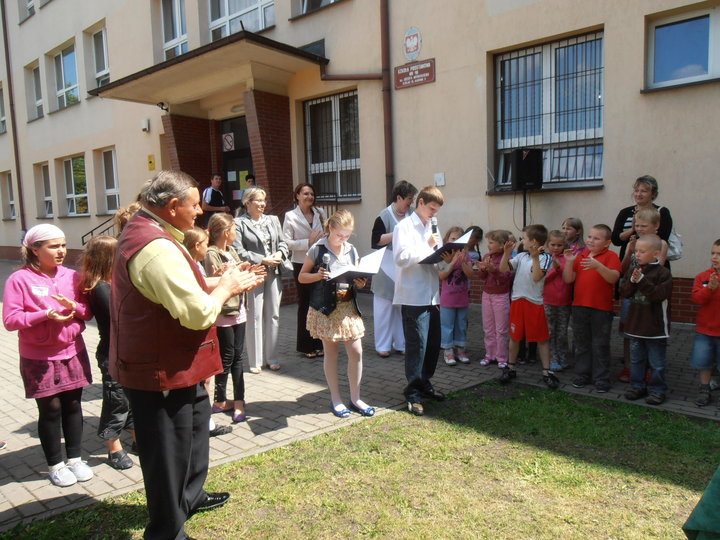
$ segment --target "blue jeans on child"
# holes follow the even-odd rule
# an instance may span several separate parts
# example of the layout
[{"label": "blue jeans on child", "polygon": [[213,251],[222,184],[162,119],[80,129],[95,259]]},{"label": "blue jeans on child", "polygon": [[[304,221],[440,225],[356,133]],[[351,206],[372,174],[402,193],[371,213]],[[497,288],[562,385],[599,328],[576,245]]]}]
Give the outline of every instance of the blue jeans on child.
[{"label": "blue jeans on child", "polygon": [[465,348],[467,341],[467,320],[468,308],[451,308],[440,306],[441,333],[441,348],[448,349],[454,346]]},{"label": "blue jeans on child", "polygon": [[696,332],[691,355],[691,366],[696,369],[701,370],[711,370],[716,366],[720,367],[720,337],[716,336],[712,336]]},{"label": "blue jeans on child", "polygon": [[649,391],[660,394],[665,395],[668,389],[665,380],[666,358],[667,339],[649,339],[630,337],[630,357],[631,361],[630,374],[630,386],[641,389],[646,387],[645,377],[648,366],[651,370],[651,377],[647,387]]}]

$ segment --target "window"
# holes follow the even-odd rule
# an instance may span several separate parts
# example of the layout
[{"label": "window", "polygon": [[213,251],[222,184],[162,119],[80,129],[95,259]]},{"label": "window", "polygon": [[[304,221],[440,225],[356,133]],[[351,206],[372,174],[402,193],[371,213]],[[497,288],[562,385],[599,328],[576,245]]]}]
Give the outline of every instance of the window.
[{"label": "window", "polygon": [[36,181],[36,192],[38,195],[38,213],[39,217],[53,217],[53,207],[49,169],[49,165],[46,163],[35,167]]},{"label": "window", "polygon": [[35,66],[32,70],[32,83],[33,87],[34,109],[34,116],[31,118],[41,118],[43,115],[43,108],[42,91],[39,66]]},{"label": "window", "polygon": [[110,78],[107,48],[106,32],[105,27],[92,35],[93,48],[94,52],[94,66],[96,87],[100,87],[110,82]]},{"label": "window", "polygon": [[700,81],[720,77],[720,15],[716,8],[659,20],[651,23],[648,30],[648,73],[647,86],[653,88]]},{"label": "window", "polygon": [[14,196],[12,181],[12,176],[10,172],[7,172],[1,175],[2,183],[3,211],[3,219],[16,219],[16,214]]},{"label": "window", "polygon": [[81,215],[89,213],[85,165],[85,158],[82,156],[77,156],[63,161],[63,169],[64,175],[67,210],[67,215]]},{"label": "window", "polygon": [[335,3],[340,0],[302,0],[302,12],[303,14],[311,12],[325,6]]},{"label": "window", "polygon": [[78,80],[74,44],[61,51],[62,52],[54,56],[54,63],[56,83],[56,90],[58,109],[62,109],[68,106],[79,102]]},{"label": "window", "polygon": [[242,30],[255,32],[275,24],[275,9],[273,0],[210,0],[210,19],[211,41],[215,41]]},{"label": "window", "polygon": [[104,180],[105,206],[108,212],[113,212],[119,208],[119,193],[117,176],[116,171],[116,166],[115,151],[111,149],[102,152],[102,176]]},{"label": "window", "polygon": [[19,6],[20,22],[21,22],[35,14],[35,0],[19,0]]},{"label": "window", "polygon": [[305,132],[309,183],[313,184],[319,195],[334,193],[343,198],[356,198],[361,196],[360,181],[360,159],[358,98],[356,90],[305,102]]},{"label": "window", "polygon": [[601,180],[603,169],[603,119],[604,75],[603,36],[602,31],[499,55],[495,59],[496,136],[498,155],[498,174],[496,187],[508,187],[512,181],[511,152],[518,148],[541,148],[543,152],[543,176],[545,185],[564,185]]},{"label": "window", "polygon": [[164,42],[164,59],[167,60],[188,52],[188,47],[185,8],[185,0],[162,0],[162,18]]},{"label": "window", "polygon": [[7,130],[6,118],[4,100],[4,92],[3,88],[0,88],[0,133],[5,133]]}]

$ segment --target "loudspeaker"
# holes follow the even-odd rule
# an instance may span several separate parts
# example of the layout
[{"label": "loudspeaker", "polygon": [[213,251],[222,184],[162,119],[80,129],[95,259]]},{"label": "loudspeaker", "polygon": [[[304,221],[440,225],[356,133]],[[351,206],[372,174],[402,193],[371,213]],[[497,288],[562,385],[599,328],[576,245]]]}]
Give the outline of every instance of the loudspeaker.
[{"label": "loudspeaker", "polygon": [[513,190],[518,191],[522,190],[541,189],[543,182],[543,150],[539,149],[517,149],[512,152],[512,175],[511,182]]}]

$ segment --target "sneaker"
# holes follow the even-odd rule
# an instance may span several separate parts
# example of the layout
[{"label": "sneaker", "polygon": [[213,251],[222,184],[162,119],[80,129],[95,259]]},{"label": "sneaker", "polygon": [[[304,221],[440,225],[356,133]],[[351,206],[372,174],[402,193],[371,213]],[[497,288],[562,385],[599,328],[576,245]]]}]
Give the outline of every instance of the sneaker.
[{"label": "sneaker", "polygon": [[453,366],[457,363],[453,352],[452,349],[446,349],[444,352],[444,358],[445,364],[449,366]]},{"label": "sneaker", "polygon": [[487,366],[491,363],[489,359],[485,358],[484,359],[480,361],[480,365],[483,366]]},{"label": "sneaker", "polygon": [[113,453],[108,453],[108,464],[113,468],[117,470],[125,470],[131,468],[134,464],[132,460],[126,451],[121,449],[120,451]]},{"label": "sneaker", "polygon": [[64,463],[59,468],[49,471],[49,478],[52,484],[59,487],[67,487],[76,484],[77,480],[76,476],[73,473]]},{"label": "sneaker", "polygon": [[421,403],[413,402],[409,402],[407,403],[409,412],[416,416],[423,416],[424,414],[424,408],[422,404]]},{"label": "sneaker", "polygon": [[460,363],[465,364],[469,364],[470,360],[465,351],[459,351],[458,354],[457,358]]},{"label": "sneaker", "polygon": [[632,401],[640,399],[648,395],[646,388],[632,387],[625,392],[624,397],[628,400]]},{"label": "sneaker", "polygon": [[509,365],[505,362],[499,362],[498,364],[498,368],[501,369],[506,369],[508,366]]},{"label": "sneaker", "polygon": [[699,388],[698,394],[694,403],[698,407],[703,407],[709,404],[711,400],[710,390],[710,385],[703,385],[701,384]]},{"label": "sneaker", "polygon": [[608,393],[611,388],[610,384],[604,383],[596,383],[595,386],[595,392],[598,393]]},{"label": "sneaker", "polygon": [[716,379],[712,378],[711,379],[709,383],[709,387],[710,391],[713,391],[719,388],[720,386]]},{"label": "sneaker", "polygon": [[548,374],[543,376],[543,381],[549,389],[554,390],[558,388],[560,383],[559,379],[556,376],[552,371],[548,371]]},{"label": "sneaker", "polygon": [[93,478],[93,472],[86,462],[82,460],[78,459],[76,461],[67,461],[67,467],[74,475],[79,482],[87,481]]},{"label": "sneaker", "polygon": [[514,380],[517,376],[517,373],[515,369],[510,369],[509,367],[505,367],[499,379],[500,384],[504,384],[505,385],[510,383],[513,378]]},{"label": "sneaker", "polygon": [[651,392],[647,398],[646,398],[645,402],[650,405],[658,405],[662,404],[665,400],[665,395],[661,393],[655,392]]},{"label": "sneaker", "polygon": [[550,366],[550,370],[554,372],[559,372],[563,370],[564,368],[565,367],[561,364],[556,362],[551,362]]},{"label": "sneaker", "polygon": [[584,376],[577,376],[572,382],[572,386],[576,388],[582,388],[586,387],[589,382],[588,378]]},{"label": "sneaker", "polygon": [[225,435],[231,433],[234,427],[225,425],[223,426],[218,425],[213,429],[209,431],[209,437],[215,437]]},{"label": "sneaker", "polygon": [[630,382],[630,371],[628,367],[623,368],[623,369],[618,377],[618,381],[621,382],[625,383]]}]

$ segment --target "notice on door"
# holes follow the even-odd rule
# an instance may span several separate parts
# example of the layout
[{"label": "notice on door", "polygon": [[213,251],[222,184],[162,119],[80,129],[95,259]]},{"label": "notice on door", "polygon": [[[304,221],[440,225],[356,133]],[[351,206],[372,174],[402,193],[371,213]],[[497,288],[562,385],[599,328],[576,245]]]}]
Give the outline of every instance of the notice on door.
[{"label": "notice on door", "polygon": [[233,151],[235,148],[234,133],[230,132],[231,133],[226,133],[222,135],[222,146],[224,152]]},{"label": "notice on door", "polygon": [[395,89],[402,89],[414,86],[435,82],[435,58],[410,63],[400,66],[394,68],[394,85]]}]

